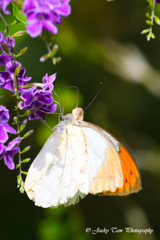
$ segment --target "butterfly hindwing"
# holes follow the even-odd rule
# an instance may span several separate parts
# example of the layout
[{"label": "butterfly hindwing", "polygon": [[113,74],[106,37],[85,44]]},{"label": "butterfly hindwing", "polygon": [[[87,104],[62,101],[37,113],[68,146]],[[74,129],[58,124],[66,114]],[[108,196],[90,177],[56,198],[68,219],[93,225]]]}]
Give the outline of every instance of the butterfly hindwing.
[{"label": "butterfly hindwing", "polygon": [[[102,192],[104,189],[108,191],[110,190],[115,191],[117,187],[122,187],[123,185],[123,177],[120,159],[115,146],[110,140],[110,139],[106,137],[98,126],[85,122],[80,122],[80,121],[76,124],[84,131],[86,138],[87,142],[88,164],[88,170],[86,182],[86,185],[89,184],[89,189],[88,193],[96,194]],[[85,191],[85,185],[81,187],[81,192]]]},{"label": "butterfly hindwing", "polygon": [[[97,193],[101,195],[127,195],[134,192],[137,192],[142,189],[140,175],[138,169],[134,160],[130,153],[125,149],[121,143],[105,130],[93,124],[82,121],[77,121],[77,125],[78,125],[84,130],[86,137],[88,146],[88,150],[89,168],[93,174],[93,165],[97,162],[96,171],[96,175],[90,179],[92,187],[90,189],[90,193],[94,194]],[[94,159],[94,164],[93,163],[92,159]]]}]

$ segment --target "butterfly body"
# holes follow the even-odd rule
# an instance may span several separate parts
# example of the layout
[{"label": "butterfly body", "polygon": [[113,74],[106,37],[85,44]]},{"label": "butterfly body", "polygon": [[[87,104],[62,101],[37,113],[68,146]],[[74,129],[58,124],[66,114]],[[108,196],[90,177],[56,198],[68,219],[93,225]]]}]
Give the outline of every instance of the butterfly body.
[{"label": "butterfly body", "polygon": [[103,195],[127,195],[133,192],[138,192],[141,188],[141,182],[140,175],[136,166],[135,162],[126,149],[111,135],[101,128],[93,124],[83,121],[83,111],[81,108],[77,108],[72,111],[72,114],[65,115],[63,120],[55,127],[54,131],[48,139],[29,169],[25,184],[25,190],[31,200],[35,201],[35,205],[43,207],[56,207],[60,205],[68,206],[72,204],[76,204],[79,200],[79,198],[84,198],[89,193]]}]

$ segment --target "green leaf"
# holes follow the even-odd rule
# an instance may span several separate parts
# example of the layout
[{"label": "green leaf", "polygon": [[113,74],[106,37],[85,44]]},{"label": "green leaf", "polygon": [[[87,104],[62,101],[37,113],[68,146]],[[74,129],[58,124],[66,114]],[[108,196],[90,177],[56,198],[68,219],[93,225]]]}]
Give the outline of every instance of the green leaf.
[{"label": "green leaf", "polygon": [[[24,181],[21,181],[21,186],[25,187],[24,186]],[[21,172],[22,174],[22,171]],[[26,172],[25,171],[25,173],[26,173]]]},{"label": "green leaf", "polygon": [[31,159],[32,158],[27,158],[23,160],[22,163],[26,163],[30,161]]},{"label": "green leaf", "polygon": [[154,39],[156,38],[154,34],[155,33],[151,33],[151,38]]},{"label": "green leaf", "polygon": [[19,108],[18,104],[17,106],[14,106],[13,111],[17,111]]},{"label": "green leaf", "polygon": [[21,171],[22,174],[27,175],[27,172],[23,171]]},{"label": "green leaf", "polygon": [[20,71],[22,66],[20,64],[15,70],[15,77],[17,77]]},{"label": "green leaf", "polygon": [[52,58],[52,62],[54,66],[55,65],[61,61],[61,57],[56,57],[58,58],[53,57],[55,58]]},{"label": "green leaf", "polygon": [[21,164],[17,164],[16,166],[16,170],[18,168],[20,168]]},{"label": "green leaf", "polygon": [[24,87],[22,88],[26,89],[30,88],[36,85],[33,83],[30,84],[28,84],[20,87]]},{"label": "green leaf", "polygon": [[[20,173],[17,177],[17,184],[18,182],[17,188],[19,188],[19,191],[22,193],[24,193],[24,181],[22,179]],[[26,175],[26,172],[22,172],[22,171],[20,172]]]},{"label": "green leaf", "polygon": [[20,126],[20,132],[22,132],[26,126],[27,124],[27,119],[25,119]]},{"label": "green leaf", "polygon": [[149,30],[151,29],[144,29],[141,33],[141,34],[145,34],[151,31]]},{"label": "green leaf", "polygon": [[[22,194],[24,193],[24,181],[21,181],[21,183],[19,187],[21,187],[19,189]],[[22,173],[22,172],[21,171],[21,173]]]},{"label": "green leaf", "polygon": [[156,16],[154,16],[154,19],[157,24],[160,25],[160,19]]},{"label": "green leaf", "polygon": [[19,31],[15,33],[11,36],[11,38],[15,38],[21,36],[25,34],[25,31]]},{"label": "green leaf", "polygon": [[27,24],[27,20],[25,15],[22,11],[22,1],[19,1],[17,6],[17,4],[15,4],[12,0],[13,9],[13,13],[18,20],[26,25]]},{"label": "green leaf", "polygon": [[22,182],[23,182],[20,174],[17,176],[17,180],[18,186],[16,187],[20,187]]},{"label": "green leaf", "polygon": [[30,146],[28,146],[22,150],[21,153],[21,154],[26,152],[30,150]]},{"label": "green leaf", "polygon": [[8,24],[9,28],[11,26],[17,25],[16,24],[20,22],[16,20],[14,21],[10,24]]},{"label": "green leaf", "polygon": [[153,5],[153,0],[147,0],[147,2],[148,2],[150,7],[154,6]]},{"label": "green leaf", "polygon": [[21,49],[19,53],[16,55],[14,56],[17,57],[18,57],[22,55],[26,52],[28,48],[26,47],[22,49]]},{"label": "green leaf", "polygon": [[24,139],[30,136],[33,132],[33,130],[28,131],[25,135],[24,133],[24,136],[22,138]]},{"label": "green leaf", "polygon": [[29,115],[30,113],[29,109],[28,111],[27,109],[24,114],[20,114],[19,116],[21,117],[25,117]]},{"label": "green leaf", "polygon": [[150,41],[151,35],[150,37],[150,32],[147,36],[147,40]]},{"label": "green leaf", "polygon": [[6,44],[5,43],[1,43],[1,45],[3,48],[5,52],[9,54],[9,50]]},{"label": "green leaf", "polygon": [[24,186],[21,186],[19,190],[21,191],[19,192],[23,194],[24,192]]},{"label": "green leaf", "polygon": [[151,18],[150,13],[146,13],[146,16],[149,20]]},{"label": "green leaf", "polygon": [[14,124],[17,124],[17,117],[14,117],[13,120]]},{"label": "green leaf", "polygon": [[152,37],[152,39],[156,39],[155,38],[154,32],[153,34],[152,32],[147,35],[147,39],[149,42]]},{"label": "green leaf", "polygon": [[147,25],[152,26],[153,26],[153,23],[151,21],[147,20],[146,21]]}]

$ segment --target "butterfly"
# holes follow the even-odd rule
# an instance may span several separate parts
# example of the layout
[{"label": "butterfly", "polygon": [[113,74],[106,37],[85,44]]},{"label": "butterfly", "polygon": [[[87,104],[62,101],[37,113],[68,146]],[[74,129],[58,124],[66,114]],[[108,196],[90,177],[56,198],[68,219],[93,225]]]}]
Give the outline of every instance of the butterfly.
[{"label": "butterfly", "polygon": [[48,139],[43,147],[31,165],[28,172],[25,182],[25,190],[29,198],[35,202],[35,205],[45,208],[55,208],[61,205],[67,206],[78,203],[80,199],[84,198],[89,193],[103,196],[112,195],[125,196],[131,193],[135,193],[142,190],[140,174],[133,158],[125,147],[108,132],[96,125],[83,121],[84,112],[82,108],[74,108],[72,113],[64,116],[62,121],[55,127],[54,131]]}]

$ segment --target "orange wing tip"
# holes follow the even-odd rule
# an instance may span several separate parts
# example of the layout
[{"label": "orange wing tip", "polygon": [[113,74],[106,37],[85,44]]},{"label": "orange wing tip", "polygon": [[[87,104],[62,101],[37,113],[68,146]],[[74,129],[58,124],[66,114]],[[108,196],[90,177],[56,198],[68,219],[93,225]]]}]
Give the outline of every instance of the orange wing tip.
[{"label": "orange wing tip", "polygon": [[123,172],[124,184],[122,189],[120,189],[121,192],[123,188],[124,189],[128,192],[131,187],[134,188],[137,184],[139,181],[141,184],[140,175],[138,169],[134,160],[128,152],[122,147],[120,147],[120,151],[119,155],[121,160],[122,172]]},{"label": "orange wing tip", "polygon": [[118,187],[114,190],[116,191],[108,191],[104,190],[100,193],[98,193],[98,195],[103,196],[112,195],[125,196],[130,194],[131,193],[135,193],[139,192],[142,188],[141,184],[141,180],[140,175],[138,169],[134,160],[126,150],[122,147],[120,147],[120,151],[119,156],[120,156],[122,169],[123,175],[123,187],[121,188]]},{"label": "orange wing tip", "polygon": [[131,187],[128,191],[124,189],[120,190],[118,187],[115,192],[103,190],[102,193],[97,193],[98,196],[126,196],[132,193],[136,193],[140,191],[142,188],[143,187],[136,188],[138,187],[134,188]]},{"label": "orange wing tip", "polygon": [[132,193],[136,193],[140,191],[141,190],[142,190],[141,182],[138,181],[136,185],[134,187],[130,187],[130,188],[131,189],[127,190],[124,188],[117,188],[114,192],[112,191],[108,191],[104,190],[100,193],[97,193],[97,195],[102,196],[126,196]]}]

